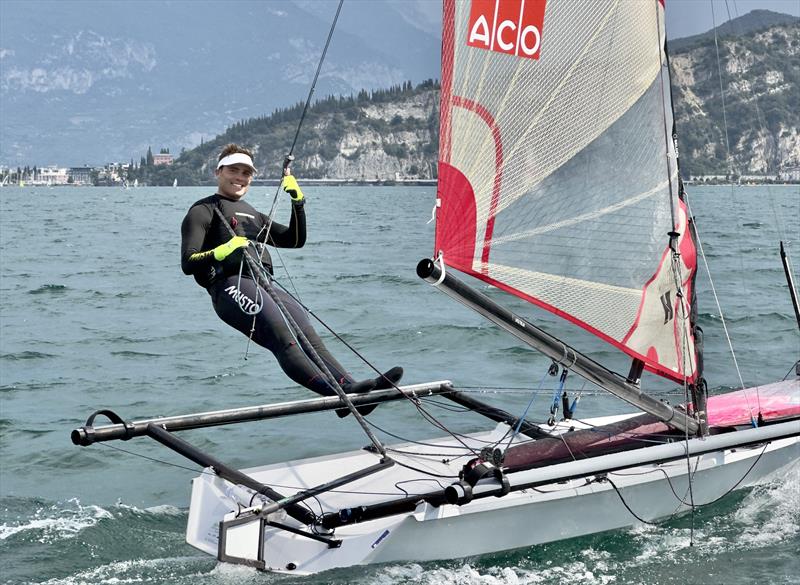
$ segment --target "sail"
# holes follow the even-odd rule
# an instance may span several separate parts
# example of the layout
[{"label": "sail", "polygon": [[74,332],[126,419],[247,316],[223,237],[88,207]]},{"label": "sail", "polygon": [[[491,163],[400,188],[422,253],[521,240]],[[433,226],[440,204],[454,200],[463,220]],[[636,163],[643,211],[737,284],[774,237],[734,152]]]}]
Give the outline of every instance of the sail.
[{"label": "sail", "polygon": [[510,292],[575,323],[644,362],[646,369],[675,380],[693,380],[697,377],[695,348],[689,316],[697,254],[680,194],[664,27],[664,7],[660,0],[501,0],[444,1],[438,202],[434,255],[448,265]]}]

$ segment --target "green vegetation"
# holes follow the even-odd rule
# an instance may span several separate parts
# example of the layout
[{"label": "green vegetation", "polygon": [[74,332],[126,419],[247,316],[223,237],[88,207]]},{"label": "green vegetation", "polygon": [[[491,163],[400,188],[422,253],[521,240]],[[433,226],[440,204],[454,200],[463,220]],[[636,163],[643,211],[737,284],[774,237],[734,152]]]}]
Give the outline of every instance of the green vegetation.
[{"label": "green vegetation", "polygon": [[[396,115],[389,120],[367,115],[367,109],[379,109],[382,105],[410,100],[428,94],[435,103],[438,99],[439,82],[435,80],[428,80],[416,86],[409,82],[385,89],[359,92],[356,96],[330,96],[319,100],[308,109],[294,153],[297,161],[293,169],[296,174],[305,178],[322,178],[324,170],[318,166],[318,159],[332,162],[338,155],[353,162],[363,154],[361,147],[345,157],[340,151],[341,140],[347,135],[362,132],[367,129],[373,132],[387,155],[403,159],[409,157],[410,149],[404,144],[384,139],[393,133],[418,131],[427,132],[430,138],[420,154],[434,161],[438,150],[438,115],[434,112],[423,119]],[[267,176],[280,177],[283,160],[294,139],[297,126],[303,113],[304,103],[298,103],[287,108],[277,109],[271,114],[235,123],[221,135],[193,149],[183,151],[171,166],[155,166],[150,150],[128,177],[130,181],[138,179],[141,184],[170,185],[176,177],[180,185],[197,185],[212,182],[217,153],[226,143],[235,142],[254,149],[256,166]]]}]

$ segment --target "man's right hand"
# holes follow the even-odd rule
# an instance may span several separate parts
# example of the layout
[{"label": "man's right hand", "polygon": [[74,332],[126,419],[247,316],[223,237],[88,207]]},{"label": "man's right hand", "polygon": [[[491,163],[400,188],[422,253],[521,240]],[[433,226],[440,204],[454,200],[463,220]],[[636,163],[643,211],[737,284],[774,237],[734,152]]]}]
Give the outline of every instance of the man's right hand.
[{"label": "man's right hand", "polygon": [[247,246],[248,242],[247,238],[243,236],[234,236],[229,241],[214,248],[213,252],[215,260],[222,261],[236,250]]}]

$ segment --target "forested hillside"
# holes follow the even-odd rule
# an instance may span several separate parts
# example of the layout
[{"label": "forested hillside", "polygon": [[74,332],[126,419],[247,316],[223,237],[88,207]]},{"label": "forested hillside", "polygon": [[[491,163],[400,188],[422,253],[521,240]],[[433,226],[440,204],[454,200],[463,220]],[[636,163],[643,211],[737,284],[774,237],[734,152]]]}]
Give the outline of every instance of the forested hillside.
[{"label": "forested hillside", "polygon": [[[765,175],[771,177],[800,166],[800,67],[800,20],[764,11],[755,11],[719,29],[717,39],[711,33],[676,42],[670,51],[673,91],[682,172],[685,178],[698,175]],[[294,173],[304,178],[363,181],[391,181],[399,179],[436,179],[439,83],[431,80],[414,87],[410,82],[390,88],[343,97],[329,97],[318,101],[308,110],[295,150]],[[282,162],[294,139],[304,104],[297,105],[235,124],[224,133],[194,149],[183,152],[172,167],[140,166],[131,176],[149,184],[171,184],[176,177],[181,186],[212,181],[218,151],[229,141],[253,147],[262,177],[279,179]]]}]

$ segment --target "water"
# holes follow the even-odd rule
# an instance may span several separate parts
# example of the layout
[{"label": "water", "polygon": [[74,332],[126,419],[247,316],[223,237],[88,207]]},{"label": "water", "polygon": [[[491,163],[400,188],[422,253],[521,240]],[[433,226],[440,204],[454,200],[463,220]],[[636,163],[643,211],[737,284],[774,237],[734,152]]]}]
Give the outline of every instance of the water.
[{"label": "water", "polygon": [[[4,188],[0,193],[2,328],[0,335],[0,583],[159,583],[182,584],[311,583],[413,584],[800,583],[800,471],[797,467],[774,482],[734,496],[695,514],[693,547],[690,515],[659,524],[478,558],[423,564],[409,563],[335,571],[308,578],[275,576],[223,565],[183,543],[192,464],[147,439],[87,448],[73,447],[68,434],[97,408],[111,408],[129,420],[310,397],[307,391],[292,386],[267,354],[252,346],[245,361],[246,340],[215,318],[207,294],[179,271],[179,224],[189,204],[209,193],[208,188],[52,189]],[[486,386],[521,390],[493,395],[492,401],[520,413],[545,370],[548,361],[416,278],[415,262],[431,253],[433,188],[309,188],[309,242],[303,250],[281,251],[293,284],[304,303],[380,369],[403,364],[408,383],[452,378],[459,386]],[[692,201],[745,384],[782,379],[800,352],[800,342],[777,252],[777,239],[787,239],[796,266],[800,261],[800,193],[796,187],[718,188],[694,188]],[[350,418],[343,421],[321,414],[189,432],[181,436],[236,466],[254,465],[360,447],[368,442]],[[706,276],[700,276],[701,322],[706,332],[707,376],[715,389],[739,386]],[[380,407],[369,419],[401,436],[421,438],[441,435],[398,403]],[[587,335],[569,330],[565,339],[625,372],[627,360]],[[582,415],[627,411],[618,400],[591,395],[580,402]],[[514,310],[563,333],[562,323],[513,299],[502,299]],[[483,427],[481,419],[441,412],[445,424],[468,432]],[[359,377],[370,372],[357,358],[332,342],[336,354]],[[268,209],[272,194],[257,188],[248,197],[257,208]],[[533,418],[546,419],[547,397],[534,402]],[[655,393],[670,390],[663,382],[646,381]]]}]

